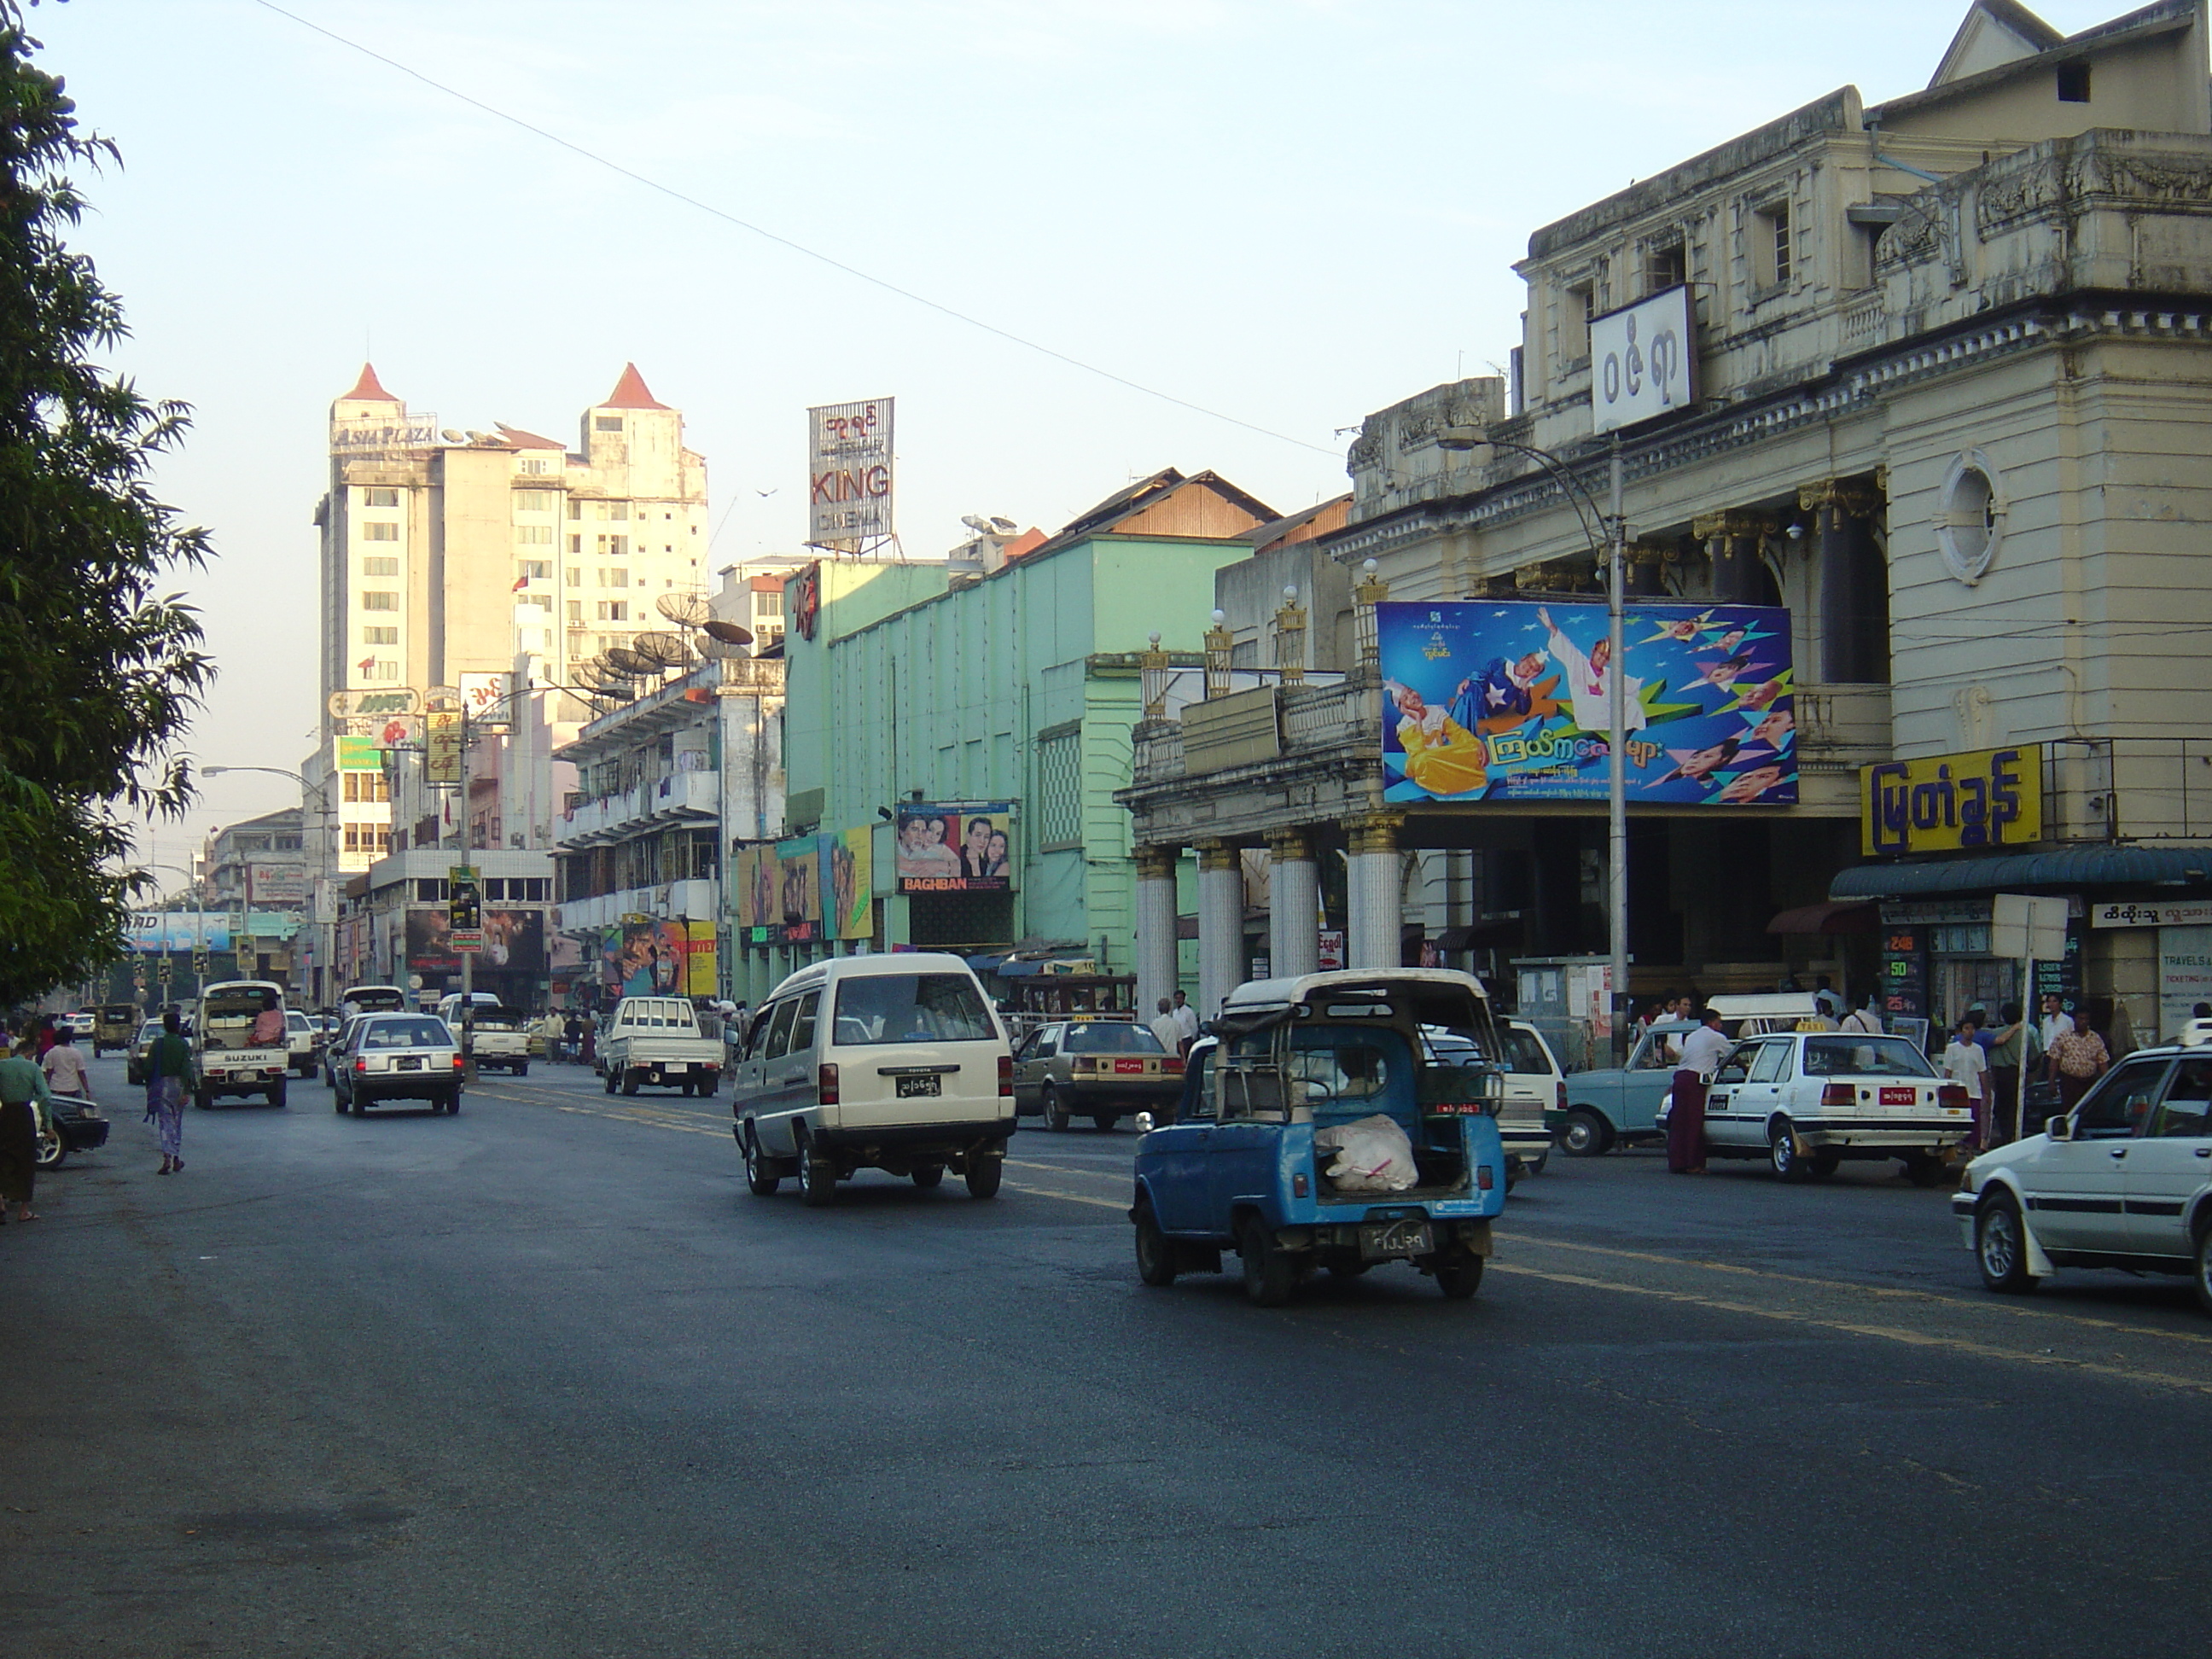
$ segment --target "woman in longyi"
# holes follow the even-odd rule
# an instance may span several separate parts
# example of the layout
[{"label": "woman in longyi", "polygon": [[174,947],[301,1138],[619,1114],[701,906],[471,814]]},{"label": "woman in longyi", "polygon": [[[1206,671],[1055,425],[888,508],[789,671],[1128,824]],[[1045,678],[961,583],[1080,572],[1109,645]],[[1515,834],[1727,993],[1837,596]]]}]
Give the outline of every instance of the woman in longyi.
[{"label": "woman in longyi", "polygon": [[1394,682],[1387,688],[1400,716],[1397,735],[1405,752],[1404,770],[1407,778],[1429,794],[1439,796],[1460,794],[1487,787],[1488,746],[1440,708],[1430,708],[1413,689]]}]

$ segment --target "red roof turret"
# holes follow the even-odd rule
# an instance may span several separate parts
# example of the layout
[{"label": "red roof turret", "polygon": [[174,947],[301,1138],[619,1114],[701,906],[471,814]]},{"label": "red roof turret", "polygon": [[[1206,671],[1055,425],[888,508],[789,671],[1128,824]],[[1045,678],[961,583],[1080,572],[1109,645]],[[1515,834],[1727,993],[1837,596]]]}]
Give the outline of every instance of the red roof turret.
[{"label": "red roof turret", "polygon": [[374,401],[399,404],[401,400],[389,393],[380,384],[372,364],[365,362],[354,388],[341,396],[339,401]]},{"label": "red roof turret", "polygon": [[647,410],[664,410],[669,407],[654,398],[647,386],[634,362],[627,364],[612,393],[597,407]]}]

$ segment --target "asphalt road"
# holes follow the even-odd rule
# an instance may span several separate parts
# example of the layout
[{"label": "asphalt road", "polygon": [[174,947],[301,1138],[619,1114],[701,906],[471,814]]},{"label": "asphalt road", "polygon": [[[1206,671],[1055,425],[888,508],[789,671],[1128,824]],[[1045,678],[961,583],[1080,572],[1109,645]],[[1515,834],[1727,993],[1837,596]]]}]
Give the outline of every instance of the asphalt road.
[{"label": "asphalt road", "polygon": [[0,1230],[0,1305],[8,1334],[0,1477],[0,1626],[12,1655],[1337,1656],[2185,1654],[2204,1648],[2212,1333],[2179,1284],[2073,1275],[2018,1302],[1984,1295],[1937,1193],[1851,1167],[1832,1185],[1784,1188],[1751,1165],[1675,1179],[1650,1154],[1564,1161],[1515,1193],[1482,1295],[1454,1305],[1404,1267],[1316,1284],[1285,1310],[1252,1310],[1231,1277],[1141,1287],[1123,1214],[1133,1134],[1024,1133],[994,1201],[865,1176],[828,1212],[744,1192],[722,1101],[609,1097],[571,1067],[476,1086],[459,1115],[334,1115],[319,1085],[295,1085],[291,1107],[187,1113],[185,1172],[166,1179],[112,1059],[96,1075],[118,1120],[112,1146],[42,1181],[40,1222]]}]

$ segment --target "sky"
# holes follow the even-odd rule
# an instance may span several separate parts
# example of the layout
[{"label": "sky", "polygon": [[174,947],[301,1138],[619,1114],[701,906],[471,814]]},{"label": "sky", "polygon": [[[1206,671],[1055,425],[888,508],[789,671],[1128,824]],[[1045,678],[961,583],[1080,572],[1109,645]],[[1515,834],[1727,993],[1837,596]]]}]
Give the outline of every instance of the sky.
[{"label": "sky", "polygon": [[[221,675],[185,747],[203,764],[300,767],[316,728],[316,501],[325,485],[327,406],[370,358],[392,392],[453,428],[507,423],[565,438],[632,360],[708,460],[715,566],[796,549],[804,538],[805,406],[889,394],[897,399],[898,522],[907,548],[933,556],[963,538],[962,514],[994,513],[1048,529],[1155,469],[1215,470],[1285,513],[1346,489],[1342,452],[1364,415],[1457,376],[1502,372],[1523,305],[1513,265],[1535,228],[1850,82],[1872,102],[1923,86],[1966,10],[1964,2],[1284,0],[47,0],[30,18],[88,127],[118,143],[124,165],[80,180],[92,207],[75,240],[124,299],[133,332],[112,359],[148,393],[191,404],[196,428],[157,477],[161,495],[213,534],[217,561],[176,582],[201,609]],[[148,859],[180,863],[211,828],[298,800],[286,778],[252,774],[210,779],[188,819],[145,831]],[[2125,8],[2052,0],[2039,14],[2070,33]],[[832,260],[1003,331],[995,335],[824,263]],[[454,91],[569,143],[641,181],[452,95]]]}]

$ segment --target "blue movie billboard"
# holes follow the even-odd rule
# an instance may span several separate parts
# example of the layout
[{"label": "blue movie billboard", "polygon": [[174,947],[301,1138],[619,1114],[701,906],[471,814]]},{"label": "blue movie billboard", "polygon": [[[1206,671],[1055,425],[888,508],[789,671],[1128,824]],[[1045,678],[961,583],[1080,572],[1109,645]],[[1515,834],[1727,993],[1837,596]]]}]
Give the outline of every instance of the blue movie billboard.
[{"label": "blue movie billboard", "polygon": [[[1378,606],[1378,641],[1383,685],[1382,750],[1389,800],[1548,800],[1602,798],[1607,793],[1610,677],[1607,609],[1602,603],[1488,600]],[[1627,607],[1624,674],[1627,796],[1632,804],[1789,805],[1797,800],[1790,630],[1787,610],[1746,605],[1644,603]]]}]

